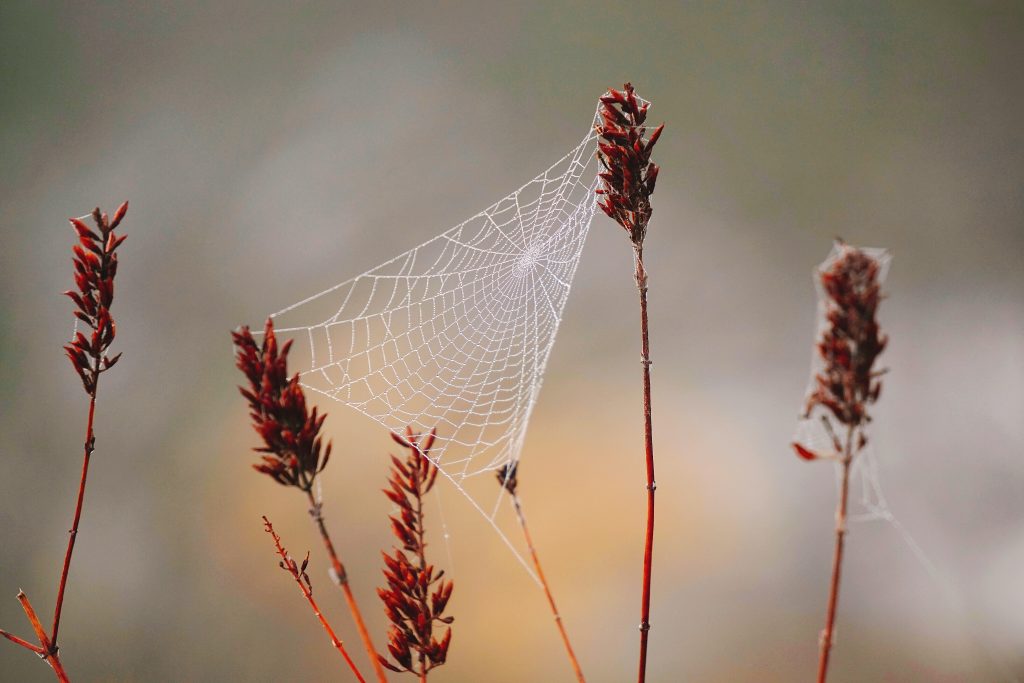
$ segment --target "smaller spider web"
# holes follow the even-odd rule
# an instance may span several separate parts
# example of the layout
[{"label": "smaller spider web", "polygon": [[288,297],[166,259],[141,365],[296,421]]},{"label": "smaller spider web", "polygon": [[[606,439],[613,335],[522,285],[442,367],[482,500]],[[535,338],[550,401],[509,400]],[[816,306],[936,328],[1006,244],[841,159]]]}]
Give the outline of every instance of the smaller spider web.
[{"label": "smaller spider web", "polygon": [[[1002,655],[996,652],[966,609],[962,592],[953,585],[892,510],[882,487],[880,467],[874,444],[876,440],[872,437],[851,461],[850,478],[851,492],[847,524],[882,522],[891,527],[939,591],[949,607],[963,618],[966,633],[1005,680],[1016,683],[1020,680],[1010,669]],[[800,415],[792,440],[812,451],[828,456],[835,455],[834,436],[825,418],[828,414],[827,409],[817,404],[808,415]],[[821,283],[821,277],[850,246],[837,242],[825,260],[815,268],[814,277],[818,301],[815,340],[817,344],[829,325],[827,317],[828,297]],[[893,258],[888,250],[880,248],[859,248],[879,263],[878,282],[884,284]],[[824,361],[819,353],[814,352],[805,400],[815,391],[816,376],[824,371]],[[838,496],[841,487],[842,467],[838,460],[834,465],[835,489]],[[858,428],[866,434],[870,434],[869,423]]]},{"label": "smaller spider web", "polygon": [[401,433],[407,425],[418,431],[438,430],[431,456],[443,475],[494,528],[535,581],[536,574],[496,522],[503,491],[492,472],[520,457],[528,425],[588,231],[596,209],[596,136],[591,129],[581,142],[541,174],[463,222],[376,267],[274,313],[275,331],[294,342],[290,359],[306,389],[348,405],[392,431]]},{"label": "smaller spider web", "polygon": [[[895,521],[881,486],[877,459],[873,445],[873,439],[869,439],[867,445],[861,449],[851,463],[851,483],[858,493],[850,497],[850,503],[855,509],[846,517],[850,523],[882,520],[891,522]],[[837,438],[830,423],[828,409],[817,403],[808,415],[802,415],[798,420],[793,440],[811,451],[827,456],[838,456],[834,445]],[[829,326],[828,315],[828,304],[829,298],[822,285],[822,274],[830,270],[838,259],[853,247],[837,241],[824,261],[815,268],[814,279],[817,297],[817,319],[815,335],[816,344],[820,341]],[[891,254],[883,248],[858,248],[879,263],[878,282],[883,285],[891,264]],[[816,377],[825,371],[825,363],[820,353],[814,351],[804,403],[816,390]],[[841,481],[841,467],[838,463],[835,467],[837,491]],[[860,432],[869,433],[870,423],[857,428]]]}]

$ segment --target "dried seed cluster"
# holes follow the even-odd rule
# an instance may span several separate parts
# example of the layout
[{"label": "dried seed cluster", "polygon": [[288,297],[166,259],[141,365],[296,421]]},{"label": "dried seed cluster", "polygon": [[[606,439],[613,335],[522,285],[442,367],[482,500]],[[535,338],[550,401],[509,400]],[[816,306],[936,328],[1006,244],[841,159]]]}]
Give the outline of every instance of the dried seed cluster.
[{"label": "dried seed cluster", "polygon": [[444,570],[437,571],[426,561],[423,498],[434,486],[438,472],[436,465],[428,457],[435,438],[434,430],[424,438],[409,428],[404,436],[392,435],[394,440],[409,451],[404,461],[392,455],[392,467],[385,495],[398,507],[399,515],[390,517],[392,530],[402,545],[390,554],[383,553],[385,565],[384,574],[388,587],[377,589],[391,624],[388,635],[388,650],[394,662],[379,654],[380,662],[392,671],[413,673],[423,677],[430,670],[445,663],[451,639],[451,629],[447,628],[440,640],[434,637],[434,623],[451,624],[454,618],[442,616],[453,590],[453,582],[443,580]]},{"label": "dried seed cluster", "polygon": [[[820,282],[827,297],[826,316],[828,324],[817,344],[817,352],[824,361],[824,369],[814,378],[815,387],[806,404],[805,415],[809,416],[815,406],[823,406],[836,421],[847,428],[856,429],[871,420],[866,408],[878,399],[882,386],[880,377],[884,370],[874,370],[874,364],[888,342],[887,337],[881,333],[876,318],[877,309],[882,297],[879,280],[881,265],[877,259],[859,249],[840,243],[841,252],[834,262],[820,274]],[[845,450],[826,415],[825,422],[837,453]],[[816,459],[819,455],[801,446],[796,452],[805,459]],[[861,432],[856,446],[860,450],[866,443],[867,437]]]},{"label": "dried seed cluster", "polygon": [[516,496],[518,483],[517,479],[518,467],[518,461],[510,461],[496,471],[496,477],[500,485],[512,496]]},{"label": "dried seed cluster", "polygon": [[236,365],[249,380],[249,387],[239,387],[241,394],[248,400],[254,429],[262,438],[265,445],[253,449],[263,454],[262,462],[252,465],[256,470],[269,476],[282,485],[297,487],[309,493],[316,476],[326,467],[331,451],[331,442],[324,443],[320,431],[327,415],[318,415],[317,408],[307,409],[305,393],[299,383],[299,374],[288,378],[287,357],[291,344],[290,340],[279,348],[274,331],[272,321],[268,319],[262,344],[257,343],[248,326],[232,334],[236,348]]},{"label": "dried seed cluster", "polygon": [[651,153],[665,125],[659,125],[647,139],[645,124],[649,103],[639,103],[631,83],[625,83],[623,91],[610,90],[600,98],[599,113],[601,122],[594,128],[600,139],[598,143],[598,158],[603,170],[598,174],[602,182],[596,193],[603,196],[598,205],[607,215],[618,222],[628,232],[635,247],[642,245],[652,212],[650,201],[659,171],[659,166],[650,161]]},{"label": "dried seed cluster", "polygon": [[64,292],[76,304],[75,316],[92,331],[88,334],[78,331],[72,341],[63,348],[79,376],[87,393],[94,398],[99,375],[113,366],[119,359],[121,354],[111,357],[105,355],[116,335],[116,327],[110,311],[114,293],[114,284],[118,263],[116,251],[126,238],[113,233],[126,215],[128,201],[120,205],[111,219],[97,207],[91,214],[95,227],[95,231],[78,218],[69,219],[79,238],[79,243],[73,247],[76,290]]}]

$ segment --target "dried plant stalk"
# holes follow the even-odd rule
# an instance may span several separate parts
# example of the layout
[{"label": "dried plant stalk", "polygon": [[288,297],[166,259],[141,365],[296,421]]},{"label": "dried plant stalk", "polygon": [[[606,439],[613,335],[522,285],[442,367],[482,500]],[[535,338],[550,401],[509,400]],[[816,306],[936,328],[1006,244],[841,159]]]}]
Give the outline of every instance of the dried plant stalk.
[{"label": "dried plant stalk", "polygon": [[518,493],[518,461],[513,461],[501,467],[496,473],[499,484],[510,494],[520,527],[523,533],[531,559],[552,613],[571,666],[579,683],[585,683],[585,678],[572,646],[562,618],[555,602],[554,597],[544,573],[527,524]]},{"label": "dried plant stalk", "polygon": [[628,234],[634,250],[635,280],[639,295],[641,326],[641,350],[647,503],[642,586],[638,683],[645,682],[650,616],[651,588],[655,510],[655,478],[652,423],[648,311],[648,276],[644,265],[643,250],[648,224],[653,211],[650,202],[660,168],[649,159],[665,125],[658,126],[647,138],[645,124],[649,103],[638,101],[631,83],[625,83],[623,91],[610,90],[600,98],[600,122],[595,129],[599,137],[598,158],[603,169],[599,174],[601,185],[596,191],[601,198],[599,205],[606,214],[620,224]]},{"label": "dried plant stalk", "polygon": [[118,265],[117,250],[126,238],[114,233],[126,214],[129,202],[123,202],[111,218],[97,207],[90,215],[96,227],[92,228],[78,218],[69,219],[79,239],[73,250],[74,276],[77,289],[64,292],[75,304],[75,317],[87,330],[78,332],[64,350],[90,399],[85,433],[83,461],[73,519],[60,577],[51,631],[47,634],[27,596],[20,590],[17,596],[39,641],[39,647],[5,631],[0,632],[6,639],[32,651],[47,661],[61,682],[69,680],[58,655],[58,634],[69,573],[82,515],[89,467],[95,447],[94,421],[99,379],[101,374],[114,367],[121,354],[111,357],[106,354],[116,335],[116,326],[110,311],[114,294],[114,283]]},{"label": "dried plant stalk", "polygon": [[885,371],[874,369],[875,362],[887,344],[887,338],[881,334],[876,318],[877,309],[883,297],[880,285],[882,266],[880,260],[871,254],[838,241],[835,248],[836,255],[819,270],[819,283],[824,296],[825,325],[817,342],[816,351],[822,362],[822,370],[814,376],[803,419],[810,420],[817,409],[829,444],[827,453],[797,442],[792,443],[797,455],[805,460],[837,460],[841,468],[840,492],[835,515],[835,539],[824,629],[821,633],[817,683],[825,683],[832,650],[847,526],[850,474],[852,463],[869,441],[864,429],[871,419],[867,408],[878,399],[882,388],[880,377]]},{"label": "dried plant stalk", "polygon": [[262,437],[263,445],[254,449],[263,455],[261,461],[253,466],[258,472],[265,474],[281,485],[297,488],[305,494],[310,506],[309,512],[328,554],[332,579],[340,588],[379,683],[386,683],[386,675],[380,663],[358,604],[349,584],[348,576],[325,525],[321,502],[316,500],[312,492],[317,477],[327,465],[332,449],[331,442],[324,443],[320,432],[326,417],[314,408],[308,411],[305,394],[299,382],[299,375],[288,376],[287,358],[292,342],[278,346],[272,320],[267,319],[262,343],[257,343],[247,326],[232,334],[236,349],[236,365],[249,379],[249,386],[238,388],[249,404],[253,428]]},{"label": "dried plant stalk", "polygon": [[281,568],[289,572],[293,578],[312,609],[316,617],[330,637],[332,644],[339,652],[360,683],[366,682],[348,653],[342,641],[338,637],[313,598],[311,582],[306,572],[309,560],[309,553],[300,565],[289,556],[286,550],[282,545],[279,535],[275,532],[271,523],[267,517],[263,516],[266,532],[270,534],[273,540],[277,554],[282,558],[279,564]]}]

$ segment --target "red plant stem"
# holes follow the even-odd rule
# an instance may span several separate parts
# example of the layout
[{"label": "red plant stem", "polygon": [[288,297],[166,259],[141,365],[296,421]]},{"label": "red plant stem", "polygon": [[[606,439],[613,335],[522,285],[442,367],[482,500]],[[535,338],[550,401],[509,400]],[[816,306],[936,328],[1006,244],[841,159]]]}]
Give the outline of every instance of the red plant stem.
[{"label": "red plant stem", "polygon": [[536,570],[553,615],[572,667],[579,683],[585,683],[585,679],[572,647],[566,630],[543,571],[528,528],[518,495],[513,494],[512,499],[519,523],[522,529],[533,564]]},{"label": "red plant stem", "polygon": [[48,637],[37,615],[28,598],[23,591],[19,591],[17,598],[21,604],[30,623],[39,640],[42,652],[38,654],[48,662],[58,679],[62,683],[70,683],[59,657],[56,646]]},{"label": "red plant stem", "polygon": [[349,585],[347,573],[336,551],[325,525],[321,511],[321,506],[315,499],[311,491],[306,491],[311,506],[310,511],[322,539],[330,560],[334,580],[342,590],[348,607],[377,678],[380,683],[387,683],[387,679],[383,668],[379,660],[368,630],[357,603]]},{"label": "red plant stem", "polygon": [[42,648],[8,632],[0,629],[0,636],[4,637],[12,642],[28,649],[39,655],[46,653]]},{"label": "red plant stem", "polygon": [[[421,575],[425,574],[427,565],[425,554],[425,532],[423,506],[422,486],[417,486],[415,494],[417,503],[416,516],[418,523],[417,533],[418,537],[418,547],[419,567]],[[420,667],[419,678],[421,683],[427,683],[426,653],[421,649],[418,658]],[[429,607],[427,603],[426,590],[420,601],[421,614],[429,613]],[[429,470],[430,461],[417,445],[417,452],[425,460]]]},{"label": "red plant stem", "polygon": [[366,682],[349,655],[343,643],[337,636],[315,601],[309,588],[303,581],[293,559],[290,558],[281,544],[280,538],[273,529],[271,523],[265,515],[263,519],[266,526],[266,530],[272,536],[277,554],[282,558],[284,568],[288,570],[299,587],[320,623],[330,637],[332,644],[340,653],[360,683]]},{"label": "red plant stem", "polygon": [[645,424],[645,433],[647,513],[643,567],[643,582],[640,630],[640,646],[638,683],[644,683],[646,679],[646,670],[648,639],[650,628],[650,608],[655,512],[655,479],[652,422],[649,338],[647,303],[647,276],[643,262],[643,249],[641,243],[634,246],[636,267],[635,277],[639,292],[641,321],[641,361],[643,368],[643,405]]},{"label": "red plant stem", "polygon": [[95,384],[90,395],[90,400],[84,447],[84,456],[74,517],[64,560],[55,608],[50,640],[56,648],[59,627],[65,591],[83,507],[88,471],[95,443],[94,428],[94,421],[100,362],[98,355],[95,360]]},{"label": "red plant stem", "polygon": [[835,543],[825,627],[820,636],[820,651],[817,680],[818,683],[825,683],[826,679],[833,638],[834,625],[837,608],[845,538],[847,531],[846,527],[850,468],[852,460],[852,445],[855,428],[852,424],[848,429],[845,447],[841,462],[842,473],[840,497],[836,509]]}]

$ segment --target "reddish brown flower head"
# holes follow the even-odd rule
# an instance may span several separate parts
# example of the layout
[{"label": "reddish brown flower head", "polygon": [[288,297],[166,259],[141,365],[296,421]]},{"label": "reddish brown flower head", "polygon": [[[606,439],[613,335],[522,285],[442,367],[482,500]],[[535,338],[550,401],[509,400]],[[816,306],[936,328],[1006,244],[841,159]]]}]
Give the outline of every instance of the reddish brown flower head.
[{"label": "reddish brown flower head", "polygon": [[105,355],[115,337],[116,327],[110,311],[114,294],[114,283],[118,262],[117,249],[127,236],[117,236],[114,232],[126,214],[128,201],[119,206],[112,219],[97,207],[91,214],[95,230],[76,217],[69,219],[79,238],[79,243],[73,247],[76,290],[64,292],[76,305],[75,317],[89,329],[76,332],[75,337],[64,349],[89,395],[94,396],[99,375],[114,365],[119,359],[121,354],[111,357]]},{"label": "reddish brown flower head", "polygon": [[392,433],[394,440],[409,451],[404,461],[393,456],[388,488],[383,492],[398,508],[398,514],[390,518],[392,529],[401,546],[389,554],[383,554],[387,587],[377,589],[391,625],[388,635],[388,651],[391,658],[379,654],[380,662],[392,671],[421,675],[445,663],[451,639],[451,629],[447,628],[439,641],[434,634],[435,623],[451,624],[454,618],[442,616],[453,591],[453,582],[443,580],[444,570],[437,571],[426,561],[423,497],[432,489],[439,471],[428,456],[435,439],[435,430],[424,438],[408,429],[403,437]]},{"label": "reddish brown flower head", "polygon": [[317,409],[308,410],[298,374],[288,378],[287,357],[291,344],[290,340],[279,349],[273,327],[272,320],[268,319],[262,344],[257,343],[248,326],[232,334],[236,349],[236,365],[249,380],[249,387],[238,387],[249,403],[253,427],[263,440],[264,445],[253,449],[264,454],[262,462],[252,466],[258,471],[268,475],[280,484],[297,487],[307,492],[311,490],[315,477],[326,467],[331,451],[331,442],[324,444],[320,431],[327,414],[318,415]]},{"label": "reddish brown flower head", "polygon": [[[883,296],[880,289],[881,264],[878,259],[859,249],[839,243],[840,251],[834,261],[820,273],[820,283],[826,296],[825,311],[827,324],[818,341],[817,352],[823,361],[822,371],[815,376],[813,390],[808,399],[805,412],[808,417],[815,406],[822,406],[841,424],[849,428],[856,428],[871,420],[866,408],[878,399],[881,389],[880,375],[885,371],[874,370],[875,362],[886,346],[887,338],[881,334],[876,318],[877,308]],[[862,432],[858,447],[862,447],[865,440]]]},{"label": "reddish brown flower head", "polygon": [[602,198],[598,204],[604,212],[619,223],[629,234],[634,246],[642,246],[652,211],[650,200],[660,168],[649,159],[665,124],[659,125],[647,138],[645,123],[649,102],[639,103],[631,83],[625,83],[623,91],[610,90],[600,98],[599,114],[601,121],[594,129],[598,136],[598,158],[603,169],[599,174],[601,185],[596,191]]}]

